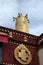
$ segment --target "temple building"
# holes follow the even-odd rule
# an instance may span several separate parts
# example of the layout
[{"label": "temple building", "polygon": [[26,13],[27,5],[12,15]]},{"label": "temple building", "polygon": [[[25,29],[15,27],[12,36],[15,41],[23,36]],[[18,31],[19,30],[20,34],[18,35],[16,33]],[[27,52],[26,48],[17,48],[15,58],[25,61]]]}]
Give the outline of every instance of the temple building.
[{"label": "temple building", "polygon": [[38,53],[39,51],[43,46],[43,33],[39,36],[34,35],[29,33],[28,30],[28,25],[29,21],[27,15],[23,16],[23,15],[19,13],[17,17],[16,18],[14,17],[15,22],[16,20],[15,30],[13,29],[8,28],[0,26],[0,65],[2,64],[3,65],[40,65],[39,57]]}]

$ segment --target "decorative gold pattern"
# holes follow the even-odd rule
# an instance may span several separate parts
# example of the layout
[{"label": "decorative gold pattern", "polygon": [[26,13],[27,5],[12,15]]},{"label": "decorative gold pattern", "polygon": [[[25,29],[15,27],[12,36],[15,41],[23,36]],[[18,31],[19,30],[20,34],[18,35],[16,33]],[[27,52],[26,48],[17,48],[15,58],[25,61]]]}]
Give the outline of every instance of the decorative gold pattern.
[{"label": "decorative gold pattern", "polygon": [[18,62],[20,62],[22,64],[29,64],[31,62],[32,58],[31,52],[27,49],[25,45],[21,44],[18,46],[17,47],[14,51],[14,56]]}]

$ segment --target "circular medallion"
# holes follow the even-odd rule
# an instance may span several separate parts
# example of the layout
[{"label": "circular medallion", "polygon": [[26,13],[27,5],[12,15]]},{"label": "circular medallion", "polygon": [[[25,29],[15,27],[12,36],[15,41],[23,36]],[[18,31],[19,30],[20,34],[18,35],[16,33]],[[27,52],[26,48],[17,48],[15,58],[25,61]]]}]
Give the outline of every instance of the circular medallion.
[{"label": "circular medallion", "polygon": [[25,45],[21,44],[20,45],[16,47],[14,51],[14,55],[17,61],[21,63],[22,64],[29,64],[30,63],[32,59],[31,52],[27,49]]}]

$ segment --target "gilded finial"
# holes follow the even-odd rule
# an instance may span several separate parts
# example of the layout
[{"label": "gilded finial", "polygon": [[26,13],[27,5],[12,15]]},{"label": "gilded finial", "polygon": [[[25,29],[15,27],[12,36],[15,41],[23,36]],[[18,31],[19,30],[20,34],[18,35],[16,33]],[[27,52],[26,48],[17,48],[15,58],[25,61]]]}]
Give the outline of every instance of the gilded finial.
[{"label": "gilded finial", "polygon": [[16,27],[15,25],[16,30],[28,33],[28,26],[29,18],[28,20],[28,15],[27,13],[24,17],[22,14],[23,13],[18,13],[18,16],[17,17],[13,17],[14,21],[16,20]]}]

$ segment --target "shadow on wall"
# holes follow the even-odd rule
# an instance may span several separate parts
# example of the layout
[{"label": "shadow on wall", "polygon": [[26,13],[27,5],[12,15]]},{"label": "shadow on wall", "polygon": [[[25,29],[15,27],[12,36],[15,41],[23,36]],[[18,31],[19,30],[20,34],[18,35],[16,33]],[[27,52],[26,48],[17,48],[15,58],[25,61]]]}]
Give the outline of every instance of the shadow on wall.
[{"label": "shadow on wall", "polygon": [[2,43],[0,41],[0,65],[2,62]]}]

